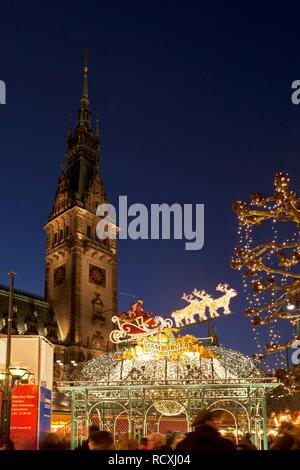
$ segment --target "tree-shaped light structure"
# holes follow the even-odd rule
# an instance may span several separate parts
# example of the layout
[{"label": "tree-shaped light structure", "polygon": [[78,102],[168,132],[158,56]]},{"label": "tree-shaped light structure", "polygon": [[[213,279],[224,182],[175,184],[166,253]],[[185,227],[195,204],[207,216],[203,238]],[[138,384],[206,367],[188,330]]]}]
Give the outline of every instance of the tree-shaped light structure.
[{"label": "tree-shaped light structure", "polygon": [[[276,173],[274,181],[275,192],[271,197],[265,197],[259,193],[252,194],[250,205],[240,201],[234,204],[233,209],[238,214],[239,224],[240,245],[235,249],[235,254],[231,263],[232,267],[242,271],[245,290],[250,287],[252,293],[248,296],[249,304],[245,313],[251,317],[253,329],[260,325],[270,325],[271,340],[254,358],[261,360],[271,353],[282,351],[293,344],[295,340],[300,338],[293,333],[287,342],[281,344],[279,333],[273,325],[282,319],[291,322],[294,326],[300,319],[300,272],[299,268],[300,256],[300,201],[299,194],[290,190],[290,177],[283,173]],[[263,226],[263,232],[259,235],[259,225]],[[260,243],[255,243],[256,237],[260,236]],[[268,238],[264,239],[267,233]]]}]

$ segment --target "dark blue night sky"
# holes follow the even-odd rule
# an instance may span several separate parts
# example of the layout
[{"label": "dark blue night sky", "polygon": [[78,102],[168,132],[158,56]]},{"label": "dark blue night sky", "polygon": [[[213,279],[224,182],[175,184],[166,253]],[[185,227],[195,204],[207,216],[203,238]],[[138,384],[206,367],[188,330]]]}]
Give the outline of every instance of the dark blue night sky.
[{"label": "dark blue night sky", "polygon": [[[232,304],[234,315],[215,322],[222,343],[247,353],[255,351],[249,319],[242,315],[245,304],[240,274],[230,268],[230,259],[237,242],[237,225],[231,204],[238,199],[246,200],[253,191],[271,194],[274,172],[287,171],[299,188],[300,107],[291,103],[291,82],[300,78],[299,31],[299,12],[274,6],[274,2],[264,2],[264,6],[219,2],[207,8],[200,2],[152,1],[66,1],[12,1],[1,5],[0,53],[0,77],[7,85],[7,104],[0,107],[1,169],[0,192],[1,204],[0,265],[16,271],[16,287],[43,295],[45,239],[42,227],[46,223],[64,156],[69,113],[75,114],[79,106],[82,80],[82,50],[89,49],[91,111],[100,115],[103,159],[101,169],[110,201],[116,203],[119,195],[127,195],[130,203],[205,203],[205,247],[199,252],[184,251],[184,241],[119,241],[119,291],[143,297],[145,309],[164,314],[183,305],[180,296],[196,287],[213,293],[218,282],[227,282],[240,292]],[[127,308],[132,298],[120,295],[120,309]],[[5,274],[1,273],[0,282],[6,282]]]}]

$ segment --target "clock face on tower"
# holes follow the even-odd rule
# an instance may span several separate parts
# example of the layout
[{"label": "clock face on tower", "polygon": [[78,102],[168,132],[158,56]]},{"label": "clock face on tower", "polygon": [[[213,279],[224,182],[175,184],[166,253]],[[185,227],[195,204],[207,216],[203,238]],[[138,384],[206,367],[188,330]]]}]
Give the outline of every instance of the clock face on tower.
[{"label": "clock face on tower", "polygon": [[66,265],[61,265],[54,270],[54,285],[55,287],[60,285],[64,283],[66,280]]},{"label": "clock face on tower", "polygon": [[98,266],[89,264],[89,282],[99,286],[104,287],[106,286],[106,271]]}]

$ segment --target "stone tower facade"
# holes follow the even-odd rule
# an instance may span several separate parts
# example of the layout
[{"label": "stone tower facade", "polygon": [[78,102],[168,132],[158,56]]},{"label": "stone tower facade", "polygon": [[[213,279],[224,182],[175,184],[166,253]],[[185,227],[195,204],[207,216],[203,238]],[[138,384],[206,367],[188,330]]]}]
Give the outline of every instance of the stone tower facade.
[{"label": "stone tower facade", "polygon": [[47,223],[44,228],[47,235],[45,299],[52,305],[58,325],[62,344],[59,349],[64,348],[68,359],[82,361],[104,353],[110,349],[109,334],[112,328],[111,316],[117,312],[117,273],[116,240],[99,240],[96,235],[96,226],[99,221],[96,211],[98,205],[107,201],[100,169],[101,145],[98,120],[94,131],[92,130],[88,91],[88,68],[86,63],[83,73],[83,87],[76,128],[69,130],[67,141],[66,168],[61,172],[52,209]]}]

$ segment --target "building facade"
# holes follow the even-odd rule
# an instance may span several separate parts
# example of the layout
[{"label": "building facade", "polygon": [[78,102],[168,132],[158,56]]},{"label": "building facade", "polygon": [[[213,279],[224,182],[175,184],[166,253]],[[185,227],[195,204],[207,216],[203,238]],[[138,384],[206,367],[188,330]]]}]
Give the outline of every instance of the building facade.
[{"label": "building facade", "polygon": [[[57,344],[60,344],[60,340],[57,325],[51,305],[45,301],[43,297],[17,289],[15,289],[14,292],[13,313],[12,322],[12,334],[15,335],[19,334],[28,335],[38,335],[45,336],[48,340]],[[7,322],[9,302],[9,290],[5,285],[0,285],[0,333],[7,334]]]},{"label": "building facade", "polygon": [[[88,68],[86,63],[83,70],[83,87],[75,130],[69,129],[67,139],[66,164],[59,177],[53,204],[47,223],[44,228],[47,237],[45,287],[45,299],[32,294],[16,293],[14,311],[14,334],[43,334],[55,344],[55,357],[60,359],[65,363],[83,361],[106,352],[112,347],[109,338],[112,323],[110,318],[117,312],[117,265],[116,240],[99,240],[96,234],[96,226],[100,219],[96,215],[97,205],[108,202],[100,170],[101,145],[98,119],[92,130],[92,114],[90,110],[88,87]],[[0,293],[0,317],[2,333],[5,333],[8,304],[8,291],[4,286]]]}]

